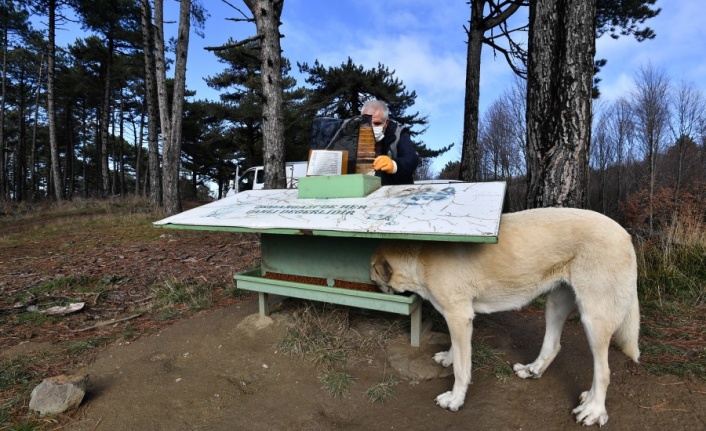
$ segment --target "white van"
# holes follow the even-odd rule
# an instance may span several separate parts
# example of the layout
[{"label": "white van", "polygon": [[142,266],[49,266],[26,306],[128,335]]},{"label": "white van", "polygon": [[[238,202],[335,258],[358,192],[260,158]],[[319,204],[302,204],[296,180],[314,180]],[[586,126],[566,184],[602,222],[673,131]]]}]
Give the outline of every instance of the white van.
[{"label": "white van", "polygon": [[[229,196],[235,193],[251,190],[260,190],[264,188],[264,166],[254,166],[244,171],[241,176],[237,170],[235,180],[231,182],[228,190],[225,196]],[[298,188],[298,181],[300,177],[306,176],[307,165],[307,161],[300,161],[298,162],[287,162],[285,166],[286,174],[286,188]]]}]

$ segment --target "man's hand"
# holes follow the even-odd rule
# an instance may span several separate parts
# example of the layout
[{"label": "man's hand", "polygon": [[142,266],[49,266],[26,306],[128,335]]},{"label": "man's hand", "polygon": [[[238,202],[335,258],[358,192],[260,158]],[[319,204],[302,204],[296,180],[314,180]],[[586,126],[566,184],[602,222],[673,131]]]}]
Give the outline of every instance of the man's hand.
[{"label": "man's hand", "polygon": [[373,169],[383,171],[387,173],[392,174],[396,172],[397,167],[395,162],[388,156],[379,156],[374,160],[373,165]]}]

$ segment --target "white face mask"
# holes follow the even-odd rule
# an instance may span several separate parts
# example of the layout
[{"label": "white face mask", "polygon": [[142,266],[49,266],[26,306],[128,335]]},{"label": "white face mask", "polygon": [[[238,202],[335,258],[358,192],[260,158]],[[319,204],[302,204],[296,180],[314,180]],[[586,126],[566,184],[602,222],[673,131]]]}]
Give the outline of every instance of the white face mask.
[{"label": "white face mask", "polygon": [[376,142],[378,142],[382,140],[384,136],[384,128],[383,126],[379,126],[375,127],[374,125],[373,129],[374,137]]}]

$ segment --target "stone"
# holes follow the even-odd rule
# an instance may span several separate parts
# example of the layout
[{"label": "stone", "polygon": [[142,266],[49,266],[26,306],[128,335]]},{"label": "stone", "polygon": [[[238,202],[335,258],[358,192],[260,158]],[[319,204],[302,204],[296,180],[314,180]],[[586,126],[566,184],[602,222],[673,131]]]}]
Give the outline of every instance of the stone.
[{"label": "stone", "polygon": [[420,347],[414,347],[409,344],[409,335],[399,337],[390,341],[387,350],[387,358],[389,365],[404,378],[414,381],[423,381],[447,377],[453,375],[453,366],[444,367],[433,361],[433,355],[439,351],[448,350],[450,343],[450,337],[446,334],[437,333],[428,331],[423,334]]},{"label": "stone", "polygon": [[48,378],[43,381],[32,390],[29,406],[30,410],[36,411],[42,416],[59,414],[79,406],[85,396],[89,375],[62,375]]},{"label": "stone", "polygon": [[259,331],[269,327],[274,323],[273,319],[268,316],[262,316],[258,314],[253,314],[246,317],[237,325],[237,328],[241,330],[250,335],[254,336]]}]

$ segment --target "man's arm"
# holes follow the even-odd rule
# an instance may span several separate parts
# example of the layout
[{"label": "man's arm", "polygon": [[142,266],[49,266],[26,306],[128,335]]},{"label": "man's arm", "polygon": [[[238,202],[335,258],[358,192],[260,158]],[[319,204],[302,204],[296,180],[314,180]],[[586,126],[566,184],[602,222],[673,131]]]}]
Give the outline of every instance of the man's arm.
[{"label": "man's arm", "polygon": [[[400,135],[400,139],[397,145],[397,155],[394,160],[397,165],[397,172],[392,175],[398,183],[412,183],[412,177],[419,163],[419,158],[414,145],[410,137],[408,130],[404,129]],[[399,124],[397,127],[401,127]]]}]

